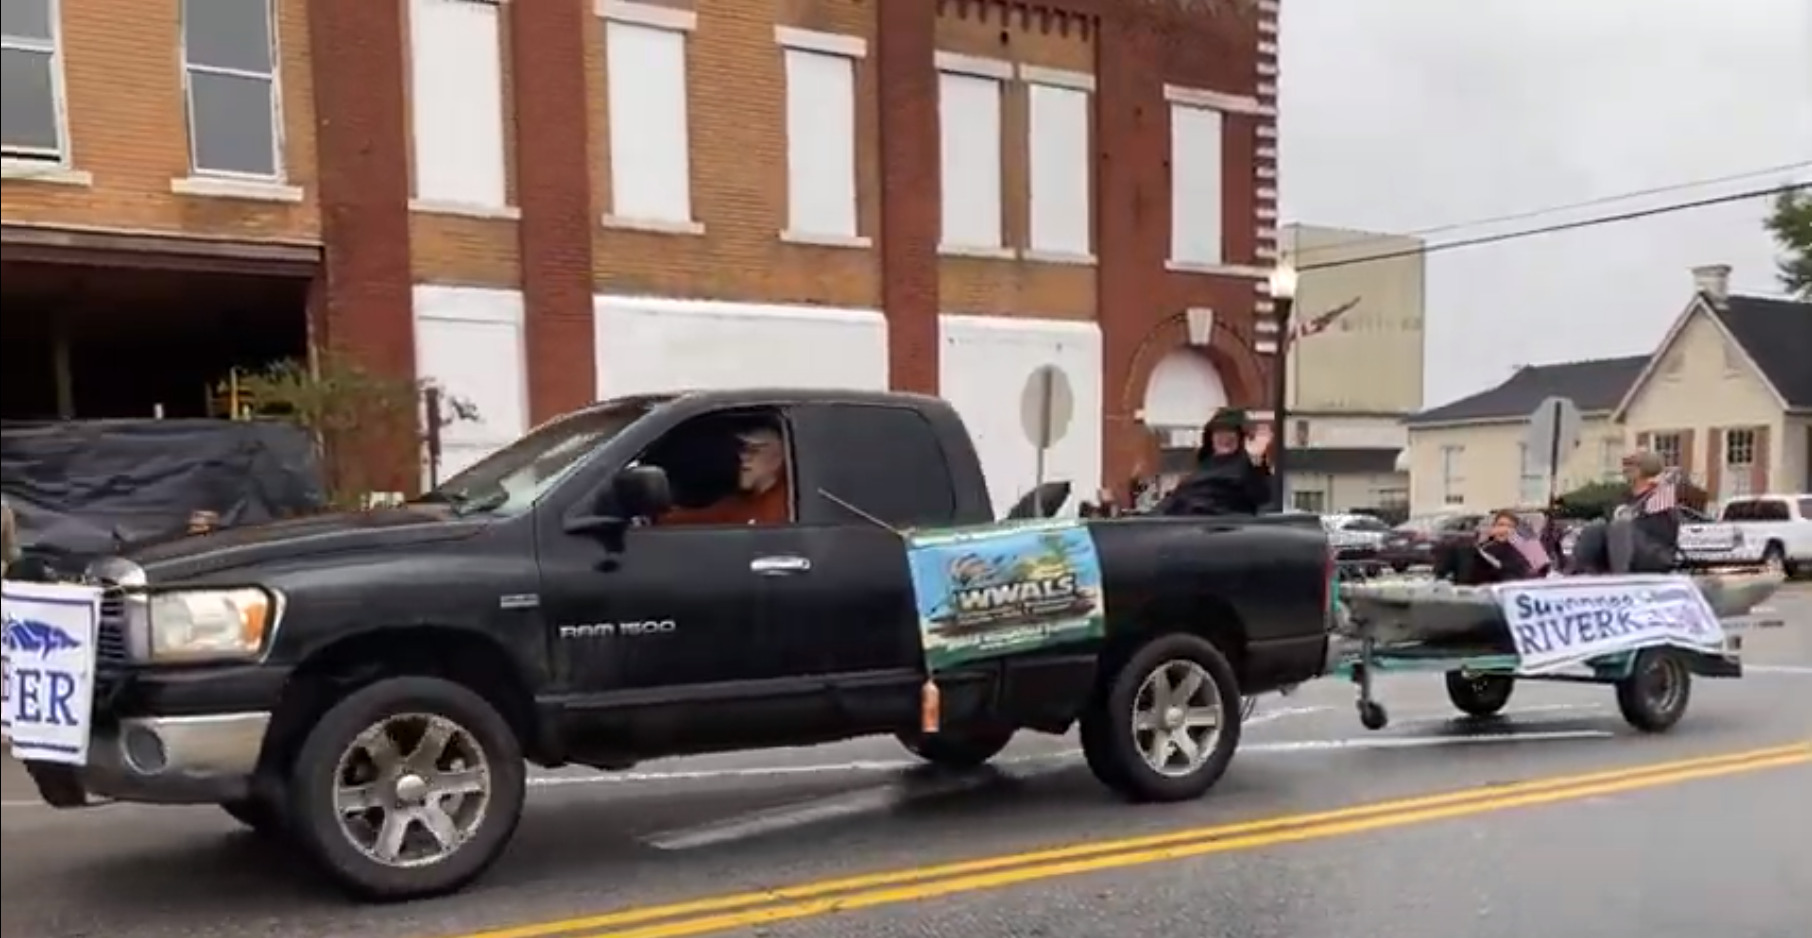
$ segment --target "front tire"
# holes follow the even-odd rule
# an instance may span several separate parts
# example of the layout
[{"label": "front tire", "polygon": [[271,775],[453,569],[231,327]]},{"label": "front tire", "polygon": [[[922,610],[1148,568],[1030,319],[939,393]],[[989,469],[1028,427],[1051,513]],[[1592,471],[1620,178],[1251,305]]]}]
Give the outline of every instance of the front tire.
[{"label": "front tire", "polygon": [[393,902],[454,892],[480,875],[501,855],[519,820],[525,797],[526,771],[520,744],[510,725],[488,701],[463,685],[436,678],[406,677],[382,680],[358,690],[329,709],[304,739],[292,767],[289,814],[294,837],[338,885],[362,899]]},{"label": "front tire", "polygon": [[1473,717],[1490,717],[1498,714],[1506,707],[1513,693],[1515,685],[1513,679],[1500,675],[1467,675],[1458,670],[1446,672],[1446,687],[1450,700],[1461,712]]},{"label": "front tire", "polygon": [[1107,786],[1134,801],[1172,802],[1199,798],[1222,777],[1239,744],[1242,704],[1236,675],[1225,656],[1210,642],[1195,635],[1179,633],[1157,637],[1133,654],[1117,671],[1100,699],[1091,705],[1081,736],[1090,768]]},{"label": "front tire", "polygon": [[1011,729],[996,729],[957,728],[937,733],[901,733],[897,738],[906,749],[928,763],[943,769],[964,770],[977,768],[987,763],[1005,749],[1016,733]]}]

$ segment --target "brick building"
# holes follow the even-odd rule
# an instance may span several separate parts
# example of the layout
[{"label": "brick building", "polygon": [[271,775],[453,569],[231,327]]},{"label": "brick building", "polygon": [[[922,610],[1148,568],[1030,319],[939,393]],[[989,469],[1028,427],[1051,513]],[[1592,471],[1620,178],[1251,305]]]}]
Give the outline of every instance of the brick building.
[{"label": "brick building", "polygon": [[1277,0],[271,0],[8,0],[3,230],[6,414],[102,416],[191,407],[184,380],[198,386],[230,366],[333,344],[388,372],[429,377],[476,403],[483,420],[451,428],[449,462],[465,462],[544,418],[608,395],[681,386],[764,384],[884,386],[943,394],[965,413],[1004,501],[1029,484],[1033,455],[1019,428],[1025,378],[1043,364],[1061,368],[1074,392],[1076,419],[1050,455],[1051,472],[1088,486],[1150,468],[1155,428],[1196,425],[1216,403],[1261,406],[1274,332],[1264,278],[1275,257]]}]

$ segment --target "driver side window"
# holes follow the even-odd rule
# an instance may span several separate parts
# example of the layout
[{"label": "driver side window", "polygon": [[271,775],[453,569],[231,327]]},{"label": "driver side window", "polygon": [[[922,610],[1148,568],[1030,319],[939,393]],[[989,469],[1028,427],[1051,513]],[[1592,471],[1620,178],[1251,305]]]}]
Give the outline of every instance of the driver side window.
[{"label": "driver side window", "polygon": [[674,506],[655,521],[657,526],[775,525],[791,523],[794,517],[793,476],[787,423],[774,410],[758,409],[707,414],[681,423],[645,451],[638,462],[661,468],[668,478]]}]

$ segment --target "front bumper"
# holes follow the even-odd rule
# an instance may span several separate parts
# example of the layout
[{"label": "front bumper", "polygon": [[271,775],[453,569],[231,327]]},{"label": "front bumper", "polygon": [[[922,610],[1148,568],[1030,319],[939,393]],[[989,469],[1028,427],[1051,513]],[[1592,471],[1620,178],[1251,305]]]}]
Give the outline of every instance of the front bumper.
[{"label": "front bumper", "polygon": [[56,808],[74,808],[115,801],[167,804],[211,804],[247,797],[271,719],[269,711],[210,715],[125,718],[96,728],[89,743],[88,765],[78,766],[29,761],[24,764],[45,801]]}]

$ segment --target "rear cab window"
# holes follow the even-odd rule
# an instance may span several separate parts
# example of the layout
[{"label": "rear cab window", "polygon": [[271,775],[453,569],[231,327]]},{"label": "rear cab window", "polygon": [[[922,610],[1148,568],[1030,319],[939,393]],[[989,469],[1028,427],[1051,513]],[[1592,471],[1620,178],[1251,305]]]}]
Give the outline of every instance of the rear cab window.
[{"label": "rear cab window", "polygon": [[1780,499],[1757,498],[1732,501],[1725,507],[1722,518],[1728,522],[1775,522],[1793,520],[1788,502]]},{"label": "rear cab window", "polygon": [[797,518],[803,523],[848,523],[863,520],[836,501],[843,501],[878,520],[900,528],[950,524],[957,513],[957,500],[947,456],[931,423],[919,412],[911,408],[877,404],[807,404],[793,409],[794,454],[800,483]]},{"label": "rear cab window", "polygon": [[1797,500],[1797,508],[1800,520],[1812,520],[1812,497],[1802,497]]}]

